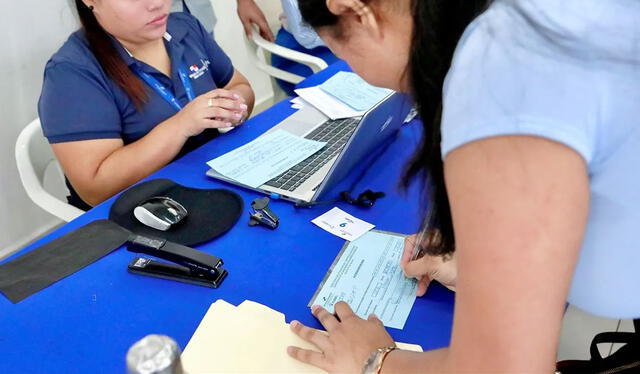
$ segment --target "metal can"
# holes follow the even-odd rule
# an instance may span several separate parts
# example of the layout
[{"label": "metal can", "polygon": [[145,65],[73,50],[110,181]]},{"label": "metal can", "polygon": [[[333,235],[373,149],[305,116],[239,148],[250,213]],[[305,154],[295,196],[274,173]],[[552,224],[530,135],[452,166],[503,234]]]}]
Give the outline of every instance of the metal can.
[{"label": "metal can", "polygon": [[153,334],[141,339],[131,346],[127,353],[126,361],[128,374],[184,374],[180,358],[181,351],[176,342],[170,336]]}]

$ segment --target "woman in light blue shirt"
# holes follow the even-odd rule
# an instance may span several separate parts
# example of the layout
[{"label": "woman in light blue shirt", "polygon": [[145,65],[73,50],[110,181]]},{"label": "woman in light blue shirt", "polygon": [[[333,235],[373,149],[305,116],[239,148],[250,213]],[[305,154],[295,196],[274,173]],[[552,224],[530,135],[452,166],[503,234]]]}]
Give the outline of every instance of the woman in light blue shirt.
[{"label": "woman in light blue shirt", "polygon": [[[425,140],[408,172],[429,181],[435,219],[428,223],[438,228],[442,239],[430,241],[427,251],[432,255],[451,254],[455,247],[457,279],[444,282],[456,288],[455,315],[450,347],[418,354],[396,350],[392,339],[375,315],[366,320],[356,317],[346,303],[337,303],[335,316],[316,306],[312,311],[327,330],[327,335],[292,321],[292,330],[315,345],[320,352],[290,347],[289,355],[330,372],[401,373],[492,372],[553,372],[564,308],[567,301],[589,312],[613,318],[640,318],[640,249],[635,234],[640,226],[640,49],[640,2],[632,0],[494,0],[485,11],[485,1],[461,0],[299,0],[302,16],[315,28],[330,48],[371,84],[412,92],[425,125]],[[410,262],[408,248],[401,264],[407,272],[420,279],[420,293],[430,281],[435,255]]]}]

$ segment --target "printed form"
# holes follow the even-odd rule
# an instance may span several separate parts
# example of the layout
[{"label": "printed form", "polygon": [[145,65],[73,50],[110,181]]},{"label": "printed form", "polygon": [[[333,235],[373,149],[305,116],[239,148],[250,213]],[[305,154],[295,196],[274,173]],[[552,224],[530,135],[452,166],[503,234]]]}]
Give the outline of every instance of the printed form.
[{"label": "printed form", "polygon": [[309,140],[292,134],[281,129],[259,137],[251,142],[208,162],[209,166],[217,172],[252,188],[256,188],[273,178],[279,175],[312,155],[324,147],[327,143]]},{"label": "printed form", "polygon": [[321,85],[322,90],[358,111],[367,111],[375,105],[393,92],[392,90],[371,85],[365,81],[359,76],[354,73],[341,71],[336,74]]},{"label": "printed form", "polygon": [[399,264],[404,246],[404,235],[373,230],[368,232],[352,242],[347,242],[338,255],[308,306],[319,305],[327,309],[330,313],[334,312],[334,304],[339,301],[346,301],[358,316],[366,319],[371,313],[376,314],[385,326],[399,329],[403,328],[416,298],[417,281],[405,277]]}]

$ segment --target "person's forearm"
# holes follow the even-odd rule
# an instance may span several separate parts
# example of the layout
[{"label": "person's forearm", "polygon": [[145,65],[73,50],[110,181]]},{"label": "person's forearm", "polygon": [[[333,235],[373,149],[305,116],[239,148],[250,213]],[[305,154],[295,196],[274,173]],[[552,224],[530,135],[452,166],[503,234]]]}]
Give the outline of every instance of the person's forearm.
[{"label": "person's forearm", "polygon": [[91,183],[92,189],[84,194],[80,193],[82,198],[91,205],[96,205],[158,170],[170,162],[180,151],[188,138],[179,131],[178,118],[174,116],[157,125],[153,130],[139,140],[118,149],[109,155],[100,165]]},{"label": "person's forearm", "polygon": [[440,374],[453,372],[449,363],[449,348],[444,348],[436,350],[424,352],[416,352],[400,350],[396,350],[389,353],[383,363],[380,374],[397,374],[436,373]]}]

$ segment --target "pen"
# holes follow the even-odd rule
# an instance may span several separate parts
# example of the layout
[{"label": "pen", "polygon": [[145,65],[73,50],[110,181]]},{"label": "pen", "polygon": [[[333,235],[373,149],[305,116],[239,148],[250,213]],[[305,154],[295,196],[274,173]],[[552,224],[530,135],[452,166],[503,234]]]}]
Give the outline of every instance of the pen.
[{"label": "pen", "polygon": [[412,252],[411,261],[415,261],[422,256],[423,252],[421,245],[420,245],[424,238],[425,231],[427,231],[429,227],[424,227],[420,232],[418,235],[416,242],[414,243],[414,247]]},{"label": "pen", "polygon": [[429,212],[425,220],[425,222],[418,236],[416,241],[412,252],[411,261],[417,260],[424,254],[424,250],[421,244],[424,239],[425,233],[429,231],[434,213],[434,209],[430,206]]}]

